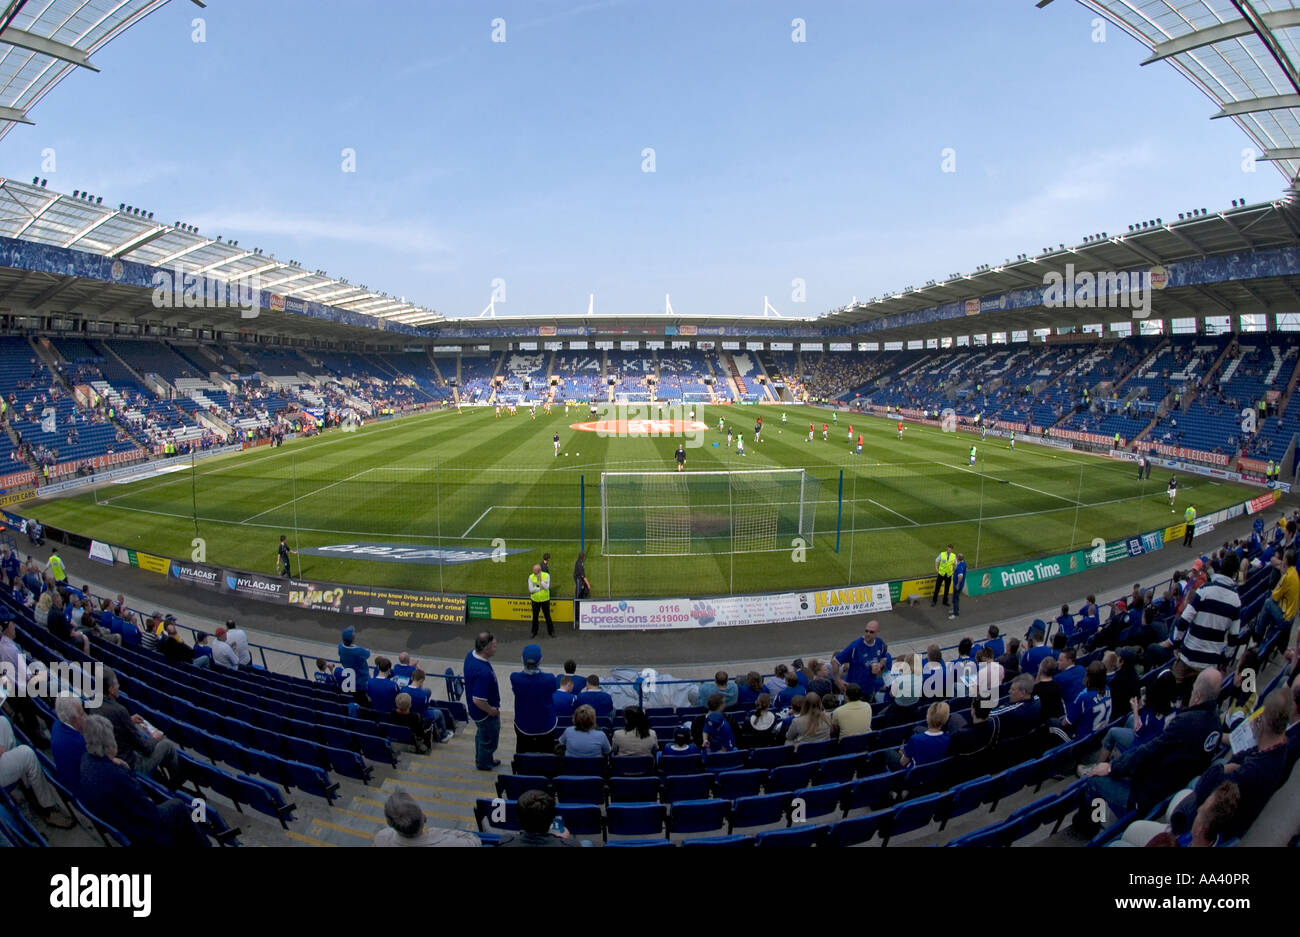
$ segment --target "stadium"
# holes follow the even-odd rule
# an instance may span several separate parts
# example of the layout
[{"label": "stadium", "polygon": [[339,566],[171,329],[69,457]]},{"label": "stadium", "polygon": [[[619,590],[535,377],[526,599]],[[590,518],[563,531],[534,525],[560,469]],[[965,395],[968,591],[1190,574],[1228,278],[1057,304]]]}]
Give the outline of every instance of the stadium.
[{"label": "stadium", "polygon": [[[10,3],[0,24],[0,845],[90,849],[372,845],[639,847],[1296,846],[1300,681],[1295,676],[1300,437],[1300,4],[1049,0],[1002,14],[999,29],[1074,32],[1104,44],[1116,88],[1158,72],[1164,128],[1190,163],[1201,133],[1233,149],[1231,165],[1183,201],[1236,191],[1226,205],[1168,203],[1163,215],[1119,224],[1132,210],[1118,198],[1104,206],[1116,229],[1068,239],[1052,204],[1044,219],[1011,212],[1006,228],[969,215],[974,196],[916,192],[903,167],[871,226],[889,230],[862,262],[824,291],[824,311],[808,309],[805,278],[748,272],[767,263],[768,243],[805,245],[799,262],[840,262],[831,235],[792,235],[738,211],[738,227],[760,245],[703,251],[712,232],[701,182],[651,195],[613,195],[607,178],[578,180],[591,188],[586,222],[566,213],[578,177],[592,167],[534,140],[544,171],[504,146],[418,142],[440,152],[407,176],[386,165],[374,189],[326,192],[309,166],[313,133],[354,107],[361,144],[419,122],[370,103],[323,104],[339,77],[279,44],[277,13],[178,0]],[[282,133],[149,169],[148,119],[108,97],[142,93],[144,54],[206,56],[207,36],[238,34],[274,84],[277,65],[321,86]],[[653,46],[654,14],[633,3],[451,16],[448,31],[478,30],[432,63],[401,63],[402,81],[521,68],[519,127],[536,127],[524,89],[532,78],[566,85],[564,28],[612,46],[591,55],[635,62]],[[493,206],[490,239],[395,224],[374,194],[437,214],[424,186],[460,190]],[[856,179],[864,170],[765,127],[753,161],[718,159],[741,197],[760,184],[747,174],[804,153],[796,171]],[[644,257],[631,230],[609,221],[632,203],[671,215],[681,252]],[[1048,246],[938,277],[947,248],[965,264],[1042,232]],[[703,275],[658,273],[697,256],[757,294],[736,299]],[[462,132],[480,92],[439,85],[438,111]],[[353,262],[394,296],[276,252]],[[1111,165],[1081,170],[1061,141],[1041,141],[1107,202]],[[634,147],[637,183],[669,173],[674,149]],[[777,39],[797,48],[828,23],[775,14]],[[861,298],[839,285],[931,271],[904,288]],[[523,47],[526,65],[483,65],[466,47]],[[925,138],[936,177],[987,141],[950,150]],[[987,171],[999,199],[1028,188],[1004,163]],[[343,186],[376,150],[342,143]],[[753,12],[736,13],[738,43],[772,27]],[[221,81],[200,57],[179,94]],[[363,38],[352,49],[381,77],[389,63]],[[672,85],[661,93],[677,105],[707,93]],[[1203,130],[1198,89],[1224,119]],[[969,224],[933,246],[912,236]],[[1068,85],[1049,58],[1026,66]],[[323,214],[269,218],[288,203]],[[433,306],[399,292],[417,285],[438,298]],[[918,113],[931,104],[900,91],[900,104]],[[892,197],[916,198],[914,212],[897,214]],[[324,25],[311,41],[348,43]]]}]

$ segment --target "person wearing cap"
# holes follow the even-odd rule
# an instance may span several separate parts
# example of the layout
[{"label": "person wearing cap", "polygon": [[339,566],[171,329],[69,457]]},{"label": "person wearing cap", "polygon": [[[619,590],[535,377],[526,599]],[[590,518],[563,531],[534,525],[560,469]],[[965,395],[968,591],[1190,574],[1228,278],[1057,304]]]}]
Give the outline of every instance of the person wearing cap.
[{"label": "person wearing cap", "polygon": [[355,644],[355,636],[356,630],[354,626],[347,626],[341,633],[342,640],[337,649],[340,665],[343,672],[342,688],[347,692],[353,692],[358,702],[364,703],[368,702],[366,687],[369,676],[369,650]]},{"label": "person wearing cap", "polygon": [[510,679],[514,700],[514,724],[517,753],[551,753],[554,749],[554,733],[557,723],[553,702],[555,676],[540,669],[542,654],[540,646],[534,643],[524,647],[522,654],[523,670],[511,674]]},{"label": "person wearing cap", "polygon": [[238,670],[238,658],[234,649],[228,642],[228,632],[226,626],[218,626],[215,630],[215,641],[212,647],[213,664],[220,667],[234,670]]}]

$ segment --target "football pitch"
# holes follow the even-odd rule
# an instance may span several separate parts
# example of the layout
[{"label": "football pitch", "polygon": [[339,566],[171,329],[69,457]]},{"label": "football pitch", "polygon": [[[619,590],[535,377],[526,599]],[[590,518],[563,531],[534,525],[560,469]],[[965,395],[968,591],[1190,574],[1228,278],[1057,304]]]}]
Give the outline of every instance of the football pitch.
[{"label": "football pitch", "polygon": [[[709,428],[686,440],[686,472],[674,473],[678,436],[604,436],[571,427],[588,419],[587,409],[498,417],[490,407],[431,413],[204,460],[182,469],[26,507],[24,513],[61,528],[123,546],[190,560],[195,537],[203,538],[207,562],[271,574],[281,533],[296,550],[291,572],[303,578],[437,591],[526,596],[525,578],[544,552],[550,552],[555,596],[572,598],[572,563],[585,545],[587,576],[596,596],[701,595],[863,584],[933,574],[933,556],[951,542],[972,570],[1083,547],[1179,522],[1189,503],[1202,515],[1245,499],[1254,491],[1198,476],[1181,476],[1175,514],[1166,495],[1167,469],[1139,482],[1135,465],[1019,441],[1013,452],[1006,441],[909,424],[899,441],[895,422],[881,419],[804,407],[701,405],[696,417]],[[602,518],[601,473],[661,473],[635,480],[635,490],[611,490],[609,518]],[[720,417],[746,438],[743,457],[718,428]],[[757,488],[749,479],[781,478],[781,485]],[[762,441],[754,443],[754,420],[763,416]],[[863,455],[855,455],[857,434],[863,435]],[[551,439],[559,432],[561,445],[556,458]]]}]

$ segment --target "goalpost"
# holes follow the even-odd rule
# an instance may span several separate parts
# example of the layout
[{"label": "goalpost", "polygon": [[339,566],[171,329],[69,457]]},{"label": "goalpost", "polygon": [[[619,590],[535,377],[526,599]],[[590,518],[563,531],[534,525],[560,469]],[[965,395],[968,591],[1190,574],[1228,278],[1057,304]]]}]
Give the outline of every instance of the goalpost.
[{"label": "goalpost", "polygon": [[607,555],[675,556],[789,550],[791,537],[813,537],[819,481],[800,468],[788,469],[689,472],[602,472],[600,490],[602,551]]}]

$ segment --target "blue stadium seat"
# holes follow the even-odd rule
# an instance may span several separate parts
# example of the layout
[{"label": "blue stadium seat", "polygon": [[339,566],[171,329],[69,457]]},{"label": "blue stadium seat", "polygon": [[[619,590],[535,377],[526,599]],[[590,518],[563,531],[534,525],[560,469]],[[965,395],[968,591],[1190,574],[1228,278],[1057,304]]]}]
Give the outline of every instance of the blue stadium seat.
[{"label": "blue stadium seat", "polygon": [[756,837],[756,846],[761,847],[804,848],[829,844],[829,826],[825,825],[805,825],[782,830],[776,830],[759,833]]},{"label": "blue stadium seat", "polygon": [[952,792],[940,792],[897,804],[893,810],[893,815],[884,836],[882,845],[887,845],[893,836],[913,831],[929,824],[937,812],[944,810],[952,797]]},{"label": "blue stadium seat", "polygon": [[688,800],[699,800],[709,798],[714,780],[714,775],[707,773],[683,775],[670,774],[664,777],[662,784],[662,800],[666,803]]},{"label": "blue stadium seat", "polygon": [[750,751],[749,767],[754,768],[769,769],[786,765],[791,761],[793,750],[791,746],[780,745],[754,749]]},{"label": "blue stadium seat", "polygon": [[942,831],[950,820],[976,809],[984,803],[991,795],[993,780],[991,776],[985,775],[953,788],[951,801],[941,815],[936,811],[935,819],[942,821],[939,828]]},{"label": "blue stadium seat", "polygon": [[1011,821],[1003,821],[980,829],[947,843],[947,847],[1004,847],[1009,845],[1015,834],[1016,824]]},{"label": "blue stadium seat", "polygon": [[569,803],[557,805],[556,816],[561,819],[567,831],[575,837],[602,836],[604,820],[600,804],[583,804]]},{"label": "blue stadium seat", "polygon": [[840,757],[853,754],[858,754],[866,752],[870,749],[871,732],[839,737],[836,751]]},{"label": "blue stadium seat", "polygon": [[650,840],[613,840],[606,843],[606,847],[643,848],[653,848],[657,847],[672,848],[676,845],[668,839],[652,839]]},{"label": "blue stadium seat", "polygon": [[542,776],[499,774],[496,780],[495,787],[498,797],[509,800],[516,800],[525,792],[529,790],[536,790],[549,793],[551,789],[551,779]]},{"label": "blue stadium seat", "polygon": [[706,837],[699,837],[684,839],[681,844],[684,847],[721,848],[735,848],[752,847],[757,844],[753,836],[737,835]]},{"label": "blue stadium seat", "polygon": [[[791,799],[790,814],[792,826],[796,824],[796,811],[801,809],[802,819],[797,822],[812,822],[829,817],[839,818],[843,813],[843,804],[849,797],[853,782],[835,783],[802,788],[795,791]],[[798,805],[796,801],[802,801],[802,805]]]},{"label": "blue stadium seat", "polygon": [[609,777],[631,777],[651,775],[655,773],[655,759],[653,755],[625,755],[609,758]]},{"label": "blue stadium seat", "polygon": [[662,753],[658,760],[658,767],[660,772],[665,775],[676,774],[698,774],[704,772],[703,760],[700,755],[675,755],[668,753]]},{"label": "blue stadium seat", "polygon": [[648,777],[611,777],[609,782],[610,788],[610,803],[647,803],[659,800],[660,788],[659,775]]},{"label": "blue stadium seat", "polygon": [[367,786],[371,777],[371,770],[360,754],[354,751],[330,747],[326,749],[332,770],[345,777],[360,780]]},{"label": "blue stadium seat", "polygon": [[610,804],[606,811],[606,836],[642,837],[664,835],[667,815],[667,805],[646,803],[644,804]]},{"label": "blue stadium seat", "polygon": [[860,766],[864,766],[867,762],[866,758],[858,752],[840,755],[822,760],[818,764],[816,774],[817,784],[836,783],[852,780]]},{"label": "blue stadium seat", "polygon": [[517,775],[544,776],[550,778],[559,774],[562,761],[560,757],[553,754],[543,753],[522,753],[513,756],[511,764],[511,772]]},{"label": "blue stadium seat", "polygon": [[749,755],[748,751],[741,749],[735,749],[727,752],[707,753],[705,757],[705,770],[716,773],[746,767]]},{"label": "blue stadium seat", "polygon": [[903,772],[885,772],[856,780],[852,785],[845,807],[849,811],[866,809],[872,811],[890,802],[890,795],[898,790],[903,778]]},{"label": "blue stadium seat", "polygon": [[733,801],[730,831],[734,833],[736,829],[747,829],[778,824],[788,825],[787,813],[790,797],[786,792],[737,798]]},{"label": "blue stadium seat", "polygon": [[814,767],[811,763],[784,765],[772,769],[764,786],[765,793],[792,791],[810,784]]},{"label": "blue stadium seat", "polygon": [[480,832],[485,831],[485,823],[490,825],[491,829],[515,832],[522,830],[518,822],[517,809],[517,802],[513,800],[500,801],[492,798],[477,798],[475,802],[474,815],[477,827]]},{"label": "blue stadium seat", "polygon": [[834,754],[835,742],[834,738],[822,741],[812,742],[802,742],[794,746],[793,757],[795,763],[804,763],[817,761],[830,757]]},{"label": "blue stadium seat", "polygon": [[605,783],[602,777],[594,776],[582,776],[560,775],[553,779],[553,788],[557,801],[568,804],[603,804],[605,799]]},{"label": "blue stadium seat", "polygon": [[868,842],[882,829],[887,830],[892,817],[892,810],[887,809],[852,818],[838,821],[831,826],[830,834],[832,844],[839,847],[859,845]]},{"label": "blue stadium seat", "polygon": [[710,833],[723,830],[727,827],[732,805],[730,801],[718,799],[703,799],[674,802],[671,806],[669,817],[669,831],[671,835],[702,833]]},{"label": "blue stadium seat", "polygon": [[312,765],[289,761],[285,763],[288,765],[290,778],[293,786],[306,793],[322,797],[332,805],[338,790],[339,786],[336,782],[332,782],[325,771]]},{"label": "blue stadium seat", "polygon": [[237,793],[237,800],[264,814],[272,817],[279,821],[284,829],[288,829],[288,823],[295,819],[293,813],[297,806],[286,802],[279,787],[261,779],[241,774],[235,778]]},{"label": "blue stadium seat", "polygon": [[760,769],[742,769],[723,772],[717,776],[714,786],[714,793],[716,797],[731,800],[741,797],[757,795],[760,791],[762,783],[767,779],[768,771]]}]

